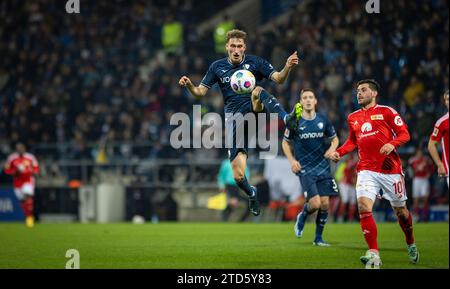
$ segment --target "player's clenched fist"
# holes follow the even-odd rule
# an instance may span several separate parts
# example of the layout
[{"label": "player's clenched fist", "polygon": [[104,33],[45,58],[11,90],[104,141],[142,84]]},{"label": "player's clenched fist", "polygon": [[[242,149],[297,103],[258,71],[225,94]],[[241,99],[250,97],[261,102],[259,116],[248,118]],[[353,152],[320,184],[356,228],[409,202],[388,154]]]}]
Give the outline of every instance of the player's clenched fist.
[{"label": "player's clenched fist", "polygon": [[331,160],[335,162],[338,162],[340,159],[340,154],[336,151],[333,152],[328,154],[327,155],[326,157]]},{"label": "player's clenched fist", "polygon": [[294,52],[294,53],[289,56],[286,62],[287,67],[291,68],[292,67],[295,65],[297,65],[299,63],[299,59],[297,53],[297,51]]},{"label": "player's clenched fist", "polygon": [[186,76],[182,76],[179,81],[179,85],[183,86],[192,85],[192,83],[190,79]]},{"label": "player's clenched fist", "polygon": [[383,145],[380,150],[380,154],[384,155],[388,155],[396,148],[393,145],[388,143],[388,144]]}]

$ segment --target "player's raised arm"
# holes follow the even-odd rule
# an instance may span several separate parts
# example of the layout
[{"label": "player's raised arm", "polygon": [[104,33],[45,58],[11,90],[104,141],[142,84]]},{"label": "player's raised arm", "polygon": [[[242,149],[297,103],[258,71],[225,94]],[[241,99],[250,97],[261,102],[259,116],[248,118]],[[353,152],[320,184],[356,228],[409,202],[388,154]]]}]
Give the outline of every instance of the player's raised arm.
[{"label": "player's raised arm", "polygon": [[179,85],[187,88],[190,93],[196,98],[200,98],[206,94],[208,90],[208,88],[200,84],[199,86],[195,86],[190,79],[186,76],[182,76],[179,81]]},{"label": "player's raised arm", "polygon": [[297,54],[297,50],[294,53],[289,56],[284,67],[281,71],[274,72],[271,77],[271,79],[279,84],[283,84],[286,80],[288,76],[290,71],[293,67],[299,63],[299,59]]}]

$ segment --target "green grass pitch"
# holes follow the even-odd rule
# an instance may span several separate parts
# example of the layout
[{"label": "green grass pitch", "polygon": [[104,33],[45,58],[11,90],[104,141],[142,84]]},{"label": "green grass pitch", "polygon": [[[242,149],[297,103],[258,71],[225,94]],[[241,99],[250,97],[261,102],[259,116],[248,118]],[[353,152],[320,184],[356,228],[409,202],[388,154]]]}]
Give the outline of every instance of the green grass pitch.
[{"label": "green grass pitch", "polygon": [[[80,252],[80,268],[170,268],[183,269],[192,268],[267,269],[290,268],[364,268],[358,259],[367,249],[358,223],[350,224],[327,224],[323,238],[332,244],[330,248],[312,246],[315,224],[307,223],[302,239],[296,239],[293,230],[293,223],[166,223],[138,225],[121,223],[117,224],[37,224],[33,229],[28,229],[22,223],[0,223],[0,268],[64,268],[68,260],[65,256],[66,251],[73,248]],[[396,223],[384,223],[378,225],[379,246],[384,268],[449,268],[449,223],[419,223],[414,226],[415,237],[421,256],[419,265],[409,264],[403,234]]]}]

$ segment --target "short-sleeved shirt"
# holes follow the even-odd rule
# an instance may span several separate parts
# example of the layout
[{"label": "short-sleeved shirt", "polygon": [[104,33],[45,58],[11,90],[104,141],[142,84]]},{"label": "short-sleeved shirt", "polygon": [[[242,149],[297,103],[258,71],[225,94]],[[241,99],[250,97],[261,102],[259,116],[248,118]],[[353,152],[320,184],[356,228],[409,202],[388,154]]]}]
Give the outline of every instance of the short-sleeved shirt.
[{"label": "short-sleeved shirt", "polygon": [[441,142],[442,148],[442,161],[447,174],[449,173],[449,113],[447,112],[446,114],[439,119],[436,123],[434,127],[434,131],[430,137],[430,139],[437,142]]},{"label": "short-sleeved shirt", "polygon": [[250,111],[251,107],[251,99],[250,94],[237,94],[231,89],[230,82],[231,77],[235,71],[243,69],[247,70],[253,73],[257,83],[265,78],[269,80],[271,76],[275,71],[272,65],[267,61],[257,56],[251,55],[244,55],[243,60],[238,64],[232,64],[228,58],[223,58],[212,63],[208,69],[200,84],[210,89],[217,82],[224,98],[224,107],[225,113],[241,113]]},{"label": "short-sleeved shirt", "polygon": [[340,147],[336,151],[342,156],[358,148],[359,160],[357,167],[358,172],[366,170],[384,174],[403,174],[401,159],[396,149],[392,151],[389,155],[382,155],[379,150],[386,144],[391,144],[396,148],[406,143],[410,138],[408,127],[396,110],[388,106],[376,105],[370,108],[358,110],[350,114],[347,119],[349,130],[349,135],[347,141]]},{"label": "short-sleeved shirt", "polygon": [[302,165],[302,170],[297,174],[301,176],[308,175],[313,175],[318,176],[330,174],[330,168],[329,161],[324,157],[327,147],[326,139],[336,137],[335,129],[326,116],[316,112],[316,116],[310,120],[302,118],[299,119],[298,133],[294,134],[287,129],[285,131],[284,139],[289,142],[293,143],[294,153],[295,158]]}]

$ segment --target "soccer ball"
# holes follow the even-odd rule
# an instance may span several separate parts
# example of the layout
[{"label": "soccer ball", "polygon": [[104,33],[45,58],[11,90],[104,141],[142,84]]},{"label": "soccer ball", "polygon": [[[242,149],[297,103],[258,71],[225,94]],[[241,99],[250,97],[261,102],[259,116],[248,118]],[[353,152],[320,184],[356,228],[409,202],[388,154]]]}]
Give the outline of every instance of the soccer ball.
[{"label": "soccer ball", "polygon": [[233,91],[238,94],[245,94],[249,93],[254,89],[256,81],[254,76],[250,71],[246,70],[239,70],[235,72],[234,72],[231,78],[230,84]]}]

